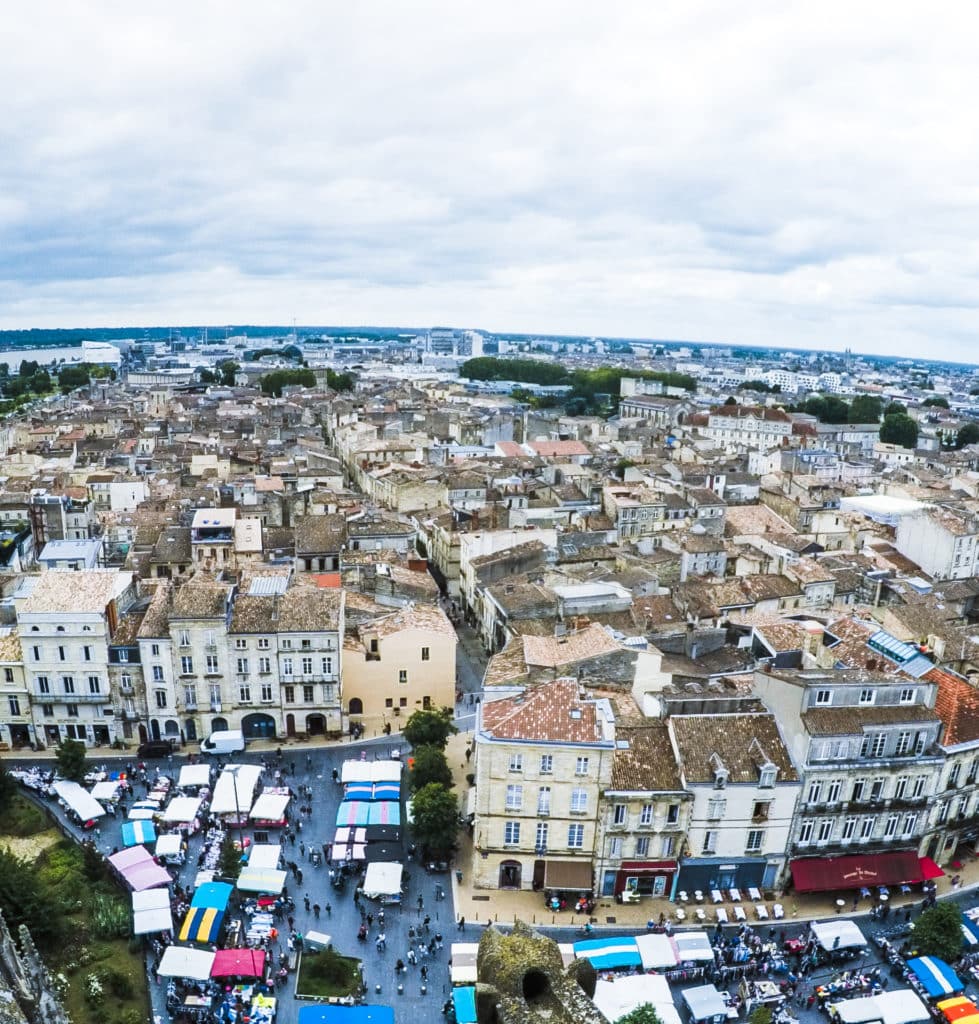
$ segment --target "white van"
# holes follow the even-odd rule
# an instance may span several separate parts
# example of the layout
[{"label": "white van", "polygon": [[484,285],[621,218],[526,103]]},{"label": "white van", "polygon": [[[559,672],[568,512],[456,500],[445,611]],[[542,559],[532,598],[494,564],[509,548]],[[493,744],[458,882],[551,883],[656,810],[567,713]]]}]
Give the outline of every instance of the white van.
[{"label": "white van", "polygon": [[245,750],[246,743],[241,730],[215,731],[201,743],[201,753],[215,755],[229,754]]}]

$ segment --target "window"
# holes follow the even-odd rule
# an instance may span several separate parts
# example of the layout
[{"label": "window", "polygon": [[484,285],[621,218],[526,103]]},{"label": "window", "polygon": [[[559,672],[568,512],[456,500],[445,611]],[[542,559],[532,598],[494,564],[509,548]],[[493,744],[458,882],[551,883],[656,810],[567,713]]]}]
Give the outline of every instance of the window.
[{"label": "window", "polygon": [[668,858],[674,856],[676,849],[676,836],[664,836],[662,840],[661,854],[663,858]]},{"label": "window", "polygon": [[759,776],[759,788],[771,788],[775,785],[777,774],[777,769],[773,766],[766,766],[761,769]]},{"label": "window", "polygon": [[408,701],[406,697],[399,697],[399,707],[403,708],[407,707]]},{"label": "window", "polygon": [[720,820],[725,816],[727,799],[721,798],[711,798],[708,802],[707,813],[708,820]]},{"label": "window", "polygon": [[[92,647],[88,645],[84,645],[82,649],[83,653],[83,661],[92,661]],[[128,651],[124,651],[120,650],[120,660],[128,660]],[[121,656],[124,654],[126,655],[125,659]]]},{"label": "window", "polygon": [[804,820],[802,823],[800,828],[798,842],[801,844],[807,844],[811,842],[814,829],[814,822],[811,820]]},{"label": "window", "polygon": [[549,830],[549,824],[546,822],[538,822],[536,827],[535,842],[535,851],[542,852],[546,850],[548,842]]},{"label": "window", "polygon": [[54,708],[53,704],[42,704],[42,710],[43,716],[49,718],[54,716]]},{"label": "window", "polygon": [[159,657],[160,653],[160,645],[156,643],[151,644],[151,655]]},{"label": "window", "polygon": [[34,645],[31,650],[32,650],[32,659],[35,661],[41,661],[41,646]]},{"label": "window", "polygon": [[404,685],[408,683],[408,673],[406,669],[399,669],[399,684]]},{"label": "window", "polygon": [[283,650],[290,650],[292,647],[292,640],[288,638],[281,639],[281,646]]},{"label": "window", "polygon": [[571,793],[570,806],[571,813],[587,813],[588,794],[586,789],[580,788],[574,788]]},{"label": "window", "polygon": [[868,839],[872,837],[875,826],[875,817],[866,817],[861,820],[860,835],[860,839]]},{"label": "window", "polygon": [[909,779],[907,776],[902,776],[897,779],[893,796],[898,800],[904,799],[906,792]]},{"label": "window", "polygon": [[67,713],[68,717],[79,717],[79,710],[77,705],[69,705],[67,708]]},{"label": "window", "polygon": [[816,803],[820,802],[822,791],[822,783],[818,781],[815,781],[810,784],[807,796],[807,802],[812,803]]},{"label": "window", "polygon": [[884,837],[889,839],[894,837],[898,829],[899,817],[898,815],[891,815],[887,817],[884,833]]},{"label": "window", "polygon": [[4,676],[5,682],[10,683],[14,682],[14,674],[13,669],[8,667],[4,669]]},{"label": "window", "polygon": [[815,694],[815,705],[829,706],[832,702],[832,691],[828,689],[818,689]]},{"label": "window", "polygon": [[247,650],[247,640],[243,638],[236,638],[234,644],[235,642],[235,650]]},{"label": "window", "polygon": [[644,857],[648,856],[649,850],[649,837],[645,836],[637,838],[635,846],[635,853],[637,857]]},{"label": "window", "polygon": [[903,833],[905,837],[912,837],[917,827],[918,814],[912,813],[905,816],[903,824]]},{"label": "window", "polygon": [[551,803],[551,791],[550,787],[540,787],[538,791],[537,813],[540,815],[549,815]]},{"label": "window", "polygon": [[613,808],[613,815],[612,824],[619,826],[624,825],[626,821],[626,804],[615,804]]},{"label": "window", "polygon": [[609,856],[613,859],[620,859],[622,855],[623,841],[622,837],[613,837],[610,842]]},{"label": "window", "polygon": [[702,848],[702,853],[709,854],[716,852],[717,837],[718,833],[716,829],[705,830]]},{"label": "window", "polygon": [[577,757],[576,762],[575,775],[580,776],[588,775],[589,761],[588,757]]},{"label": "window", "polygon": [[189,630],[181,629],[178,634],[178,643],[180,647],[185,648],[190,647],[191,643]]},{"label": "window", "polygon": [[250,687],[247,683],[239,686],[239,703],[251,703]]},{"label": "window", "polygon": [[871,688],[864,688],[860,690],[859,701],[860,705],[873,705],[875,698],[875,691]]},{"label": "window", "polygon": [[898,738],[895,751],[897,755],[905,755],[910,752],[912,741],[912,734],[907,731],[903,731],[898,734]]},{"label": "window", "polygon": [[9,696],[8,699],[9,713],[13,716],[19,716],[21,712],[19,700],[16,696]]},{"label": "window", "polygon": [[511,772],[523,772],[523,754],[515,752],[510,754],[509,761],[509,766],[508,770]]},{"label": "window", "polygon": [[917,776],[915,779],[912,791],[912,797],[917,798],[921,797],[923,795],[926,781],[926,776]]},{"label": "window", "polygon": [[196,695],[196,687],[192,686],[184,686],[184,702],[186,707],[196,707],[197,700]]},{"label": "window", "polygon": [[295,703],[295,687],[291,685],[286,685],[283,689],[285,702],[290,704]]},{"label": "window", "polygon": [[152,668],[152,677],[153,681],[158,682],[164,681],[164,671],[162,665],[154,665]]},{"label": "window", "polygon": [[584,824],[572,824],[568,826],[568,848],[581,849],[584,845]]},{"label": "window", "polygon": [[866,780],[860,779],[854,782],[851,798],[852,802],[861,802],[864,798],[866,787]]},{"label": "window", "polygon": [[512,846],[520,844],[520,821],[507,821],[504,825],[504,845]]},{"label": "window", "polygon": [[181,656],[180,662],[181,666],[181,674],[187,675],[192,674],[194,670],[193,665],[193,660],[192,656],[188,656]]},{"label": "window", "polygon": [[957,762],[953,764],[949,773],[946,788],[953,788],[957,786],[961,769],[961,762]]},{"label": "window", "polygon": [[546,754],[540,756],[540,774],[553,774],[553,755]]},{"label": "window", "polygon": [[652,825],[654,813],[654,804],[644,804],[641,808],[640,812],[639,823],[641,827],[648,827]]},{"label": "window", "polygon": [[88,676],[88,683],[90,694],[99,694],[101,691],[100,677],[96,676]]},{"label": "window", "polygon": [[282,661],[282,671],[285,676],[293,676],[293,661],[291,657],[284,657]]},{"label": "window", "polygon": [[875,779],[872,784],[871,789],[870,798],[872,802],[877,802],[881,800],[883,795],[884,783],[884,779]]},{"label": "window", "polygon": [[819,821],[816,833],[818,842],[827,842],[831,837],[833,829],[833,819],[823,819]]},{"label": "window", "polygon": [[314,695],[314,685],[307,684],[303,686],[303,701],[306,703],[313,703],[315,698]]},{"label": "window", "polygon": [[257,645],[259,650],[270,650],[270,641],[268,637],[258,638]]},{"label": "window", "polygon": [[841,839],[846,840],[852,840],[856,826],[857,819],[853,817],[849,817],[844,820],[841,835]]},{"label": "window", "polygon": [[258,658],[258,670],[260,674],[271,674],[271,659],[267,656],[262,656]]},{"label": "window", "polygon": [[430,661],[430,647],[421,647],[421,661]]},{"label": "window", "polygon": [[768,820],[771,803],[770,801],[757,801],[754,805],[752,819],[758,821]]},{"label": "window", "polygon": [[842,787],[842,783],[841,780],[834,780],[829,783],[826,795],[826,802],[832,804],[839,801]]},{"label": "window", "polygon": [[865,757],[878,758],[883,756],[886,743],[886,733],[878,732],[864,737],[861,751],[861,755]]},{"label": "window", "polygon": [[747,834],[746,853],[757,853],[762,850],[764,842],[765,830],[749,830]]},{"label": "window", "polygon": [[386,698],[385,701],[385,707],[389,708],[393,708],[393,698]]},{"label": "window", "polygon": [[236,670],[238,674],[249,674],[249,659],[240,657],[236,659]]},{"label": "window", "polygon": [[916,691],[912,686],[907,688],[903,688],[900,693],[900,704],[910,704],[914,703]]},{"label": "window", "polygon": [[667,813],[667,824],[676,824],[679,822],[680,804],[672,804],[668,806]]},{"label": "window", "polygon": [[167,707],[167,694],[165,690],[156,690],[154,693],[156,707],[160,709]]},{"label": "window", "polygon": [[218,655],[210,654],[206,656],[205,673],[211,675],[218,674],[219,670]]},{"label": "window", "polygon": [[38,676],[37,679],[38,692],[42,694],[50,694],[50,686],[48,677],[44,676]]},{"label": "window", "polygon": [[313,658],[306,656],[301,659],[302,673],[305,675],[311,675],[313,672]]},{"label": "window", "polygon": [[73,676],[63,676],[62,681],[63,689],[65,694],[71,695],[75,693],[74,679]]},{"label": "window", "polygon": [[322,671],[324,675],[333,675],[333,661],[332,657],[325,657],[321,659]]},{"label": "window", "polygon": [[506,809],[509,811],[518,811],[522,809],[523,793],[523,789],[522,785],[516,784],[508,784],[506,790]]},{"label": "window", "polygon": [[128,690],[132,688],[132,676],[127,673],[123,673],[120,678],[120,685],[123,690]]}]

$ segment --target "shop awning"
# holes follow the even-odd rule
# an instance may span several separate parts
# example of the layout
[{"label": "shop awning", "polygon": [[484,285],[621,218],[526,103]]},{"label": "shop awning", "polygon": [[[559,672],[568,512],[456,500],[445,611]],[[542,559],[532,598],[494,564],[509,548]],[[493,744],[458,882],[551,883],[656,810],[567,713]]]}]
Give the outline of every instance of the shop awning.
[{"label": "shop awning", "polygon": [[297,1024],[394,1024],[394,1009],[389,1006],[373,1004],[354,1006],[335,1005],[320,1003],[301,1007],[298,1013]]},{"label": "shop awning", "polygon": [[790,865],[795,888],[799,892],[817,892],[919,882],[923,877],[923,870],[917,854],[911,851],[868,855],[856,855],[831,858],[805,858],[793,860]]},{"label": "shop awning", "polygon": [[183,946],[170,945],[165,948],[159,965],[155,972],[162,977],[179,977],[202,981],[209,979],[215,955],[214,951],[205,951]]},{"label": "shop awning", "polygon": [[653,874],[662,874],[676,871],[678,867],[677,860],[664,860],[660,861],[622,861],[619,869],[619,873],[630,875]]},{"label": "shop awning", "polygon": [[476,1024],[477,1019],[475,997],[475,986],[464,986],[453,989],[452,995],[455,1018],[458,1024]]},{"label": "shop awning", "polygon": [[214,907],[192,907],[188,910],[178,935],[179,942],[196,942],[206,944],[212,944],[216,942],[223,924],[224,910]]},{"label": "shop awning", "polygon": [[962,996],[941,1001],[936,1005],[950,1024],[977,1024],[979,1020],[979,1010],[972,1001]]},{"label": "shop awning", "polygon": [[266,954],[264,950],[245,948],[217,950],[211,970],[211,977],[217,978],[241,976],[245,977],[262,978],[265,966]]},{"label": "shop awning", "polygon": [[596,970],[608,970],[625,967],[641,967],[642,961],[638,946],[635,938],[625,937],[616,939],[596,939],[573,943],[575,955],[578,959],[588,959]]},{"label": "shop awning", "polygon": [[945,873],[932,858],[924,857],[919,859],[921,871],[921,876],[923,880],[929,880],[944,876]]},{"label": "shop awning", "polygon": [[132,893],[132,904],[134,919],[133,932],[137,935],[173,930],[169,893],[164,889],[152,889]]},{"label": "shop awning", "polygon": [[124,847],[130,847],[147,843],[154,843],[157,837],[155,827],[151,821],[123,822],[121,834]]},{"label": "shop awning", "polygon": [[934,957],[927,956],[908,960],[907,965],[924,987],[927,995],[931,998],[937,998],[951,995],[960,992],[964,989],[964,985],[949,965],[942,960]]},{"label": "shop awning", "polygon": [[973,946],[979,945],[979,924],[963,915],[961,927],[966,944]]},{"label": "shop awning", "polygon": [[592,865],[590,860],[557,861],[553,860],[546,860],[544,885],[546,889],[588,891],[592,890]]}]

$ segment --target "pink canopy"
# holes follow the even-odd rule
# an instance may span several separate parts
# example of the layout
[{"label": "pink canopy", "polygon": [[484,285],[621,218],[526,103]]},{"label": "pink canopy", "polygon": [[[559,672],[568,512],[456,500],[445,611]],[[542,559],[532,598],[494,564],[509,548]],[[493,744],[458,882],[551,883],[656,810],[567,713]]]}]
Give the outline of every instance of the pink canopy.
[{"label": "pink canopy", "polygon": [[211,977],[233,977],[238,976],[259,978],[263,976],[266,957],[265,950],[245,948],[217,950],[211,972]]},{"label": "pink canopy", "polygon": [[133,891],[140,891],[170,884],[173,880],[170,874],[156,862],[146,848],[140,845],[122,851],[109,857],[109,861],[120,874]]}]

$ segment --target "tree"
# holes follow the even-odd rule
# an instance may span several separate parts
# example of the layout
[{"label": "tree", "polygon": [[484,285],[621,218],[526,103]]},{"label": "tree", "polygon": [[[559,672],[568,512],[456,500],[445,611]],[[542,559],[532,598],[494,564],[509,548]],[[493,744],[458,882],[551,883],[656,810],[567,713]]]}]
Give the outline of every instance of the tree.
[{"label": "tree", "polygon": [[313,371],[306,369],[297,369],[293,370],[276,370],[260,378],[259,384],[263,393],[276,397],[280,397],[284,387],[296,385],[309,388],[315,387],[316,381]]},{"label": "tree", "polygon": [[82,365],[71,365],[65,364],[58,371],[58,386],[65,395],[76,388],[88,385],[90,381],[90,375],[88,369]]},{"label": "tree", "polygon": [[241,870],[241,854],[230,832],[226,833],[221,845],[218,863],[218,871],[221,877],[232,881],[238,878]]},{"label": "tree", "polygon": [[408,719],[403,730],[403,734],[408,743],[414,748],[430,745],[444,751],[449,736],[459,732],[452,722],[452,710],[447,707],[437,710],[416,710]]},{"label": "tree", "polygon": [[617,1019],[617,1024],[662,1024],[654,1005],[651,1003],[643,1003],[633,1009],[623,1016]]},{"label": "tree", "polygon": [[872,395],[859,395],[851,402],[848,413],[848,422],[852,424],[865,423],[876,423],[880,421],[883,407],[882,400]]},{"label": "tree", "polygon": [[210,384],[217,383],[221,377],[207,368],[201,368],[199,371],[199,378],[201,383],[206,384]]},{"label": "tree", "polygon": [[413,764],[409,774],[408,784],[411,791],[416,792],[431,783],[436,783],[446,788],[451,788],[453,784],[452,773],[442,748],[427,744],[416,747],[413,754]]},{"label": "tree", "polygon": [[56,748],[57,771],[63,778],[71,781],[82,782],[87,771],[86,747],[84,743],[76,740],[66,739]]},{"label": "tree", "polygon": [[892,401],[884,408],[884,416],[907,413],[907,408],[903,403],[896,401]]},{"label": "tree", "polygon": [[961,954],[963,945],[963,935],[961,929],[962,911],[953,901],[943,901],[932,908],[923,912],[916,923],[911,940],[920,955],[928,955],[937,957],[951,963],[958,959]]},{"label": "tree", "polygon": [[456,835],[458,827],[459,811],[456,797],[443,786],[436,783],[430,783],[415,793],[412,799],[412,816],[411,831],[416,841],[424,850],[433,855],[449,855],[456,847]]},{"label": "tree", "polygon": [[732,407],[740,405],[737,400],[734,396],[728,396],[723,405],[726,407]]},{"label": "tree", "polygon": [[65,919],[62,907],[55,894],[42,884],[39,877],[36,863],[19,859],[4,848],[0,848],[0,906],[9,929],[15,934],[21,924],[27,924],[38,946],[49,948],[60,939]]},{"label": "tree", "polygon": [[922,405],[926,407],[937,407],[947,409],[949,409],[949,404],[947,399],[942,396],[933,396],[923,401]]},{"label": "tree", "polygon": [[758,1004],[748,1017],[748,1024],[771,1024],[772,1020],[772,1012],[769,1006],[762,1004]]},{"label": "tree", "polygon": [[956,447],[959,448],[979,443],[979,424],[973,422],[969,422],[960,427],[957,433],[956,442]]},{"label": "tree", "polygon": [[222,383],[226,386],[230,387],[235,384],[236,375],[241,366],[233,360],[228,359],[222,361],[217,364],[216,369],[220,374]]},{"label": "tree", "polygon": [[898,445],[905,448],[912,449],[916,447],[918,436],[918,424],[911,417],[901,414],[894,414],[885,417],[880,429],[880,440],[885,443]]}]

